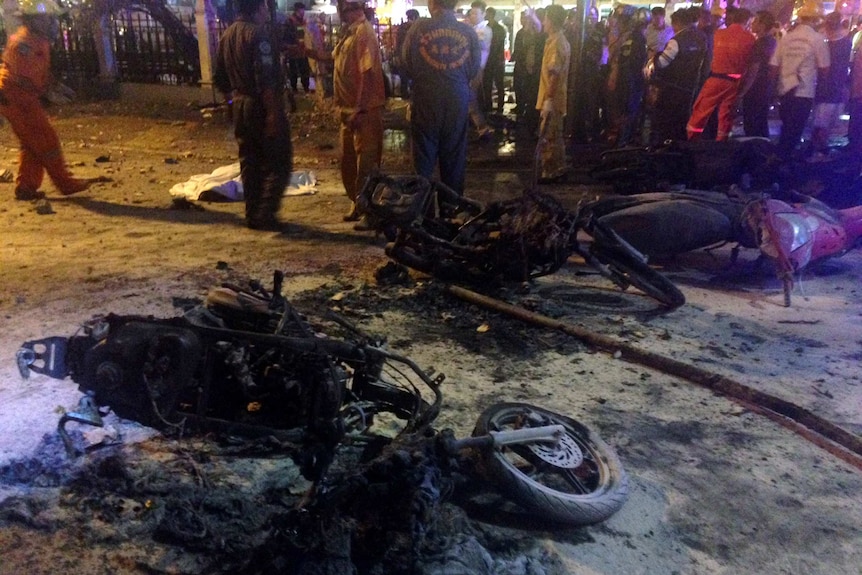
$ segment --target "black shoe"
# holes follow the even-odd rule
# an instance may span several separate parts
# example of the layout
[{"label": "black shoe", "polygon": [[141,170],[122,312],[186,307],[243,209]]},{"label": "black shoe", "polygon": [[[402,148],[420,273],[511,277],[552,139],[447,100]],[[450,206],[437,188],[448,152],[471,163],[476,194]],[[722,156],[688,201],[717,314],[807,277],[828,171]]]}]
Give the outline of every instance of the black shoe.
[{"label": "black shoe", "polygon": [[365,216],[362,216],[358,221],[352,228],[356,231],[374,231],[375,228],[373,227]]},{"label": "black shoe", "polygon": [[22,201],[33,201],[43,199],[47,196],[43,191],[28,189],[30,188],[17,187],[15,190],[15,199]]},{"label": "black shoe", "polygon": [[343,216],[343,221],[348,222],[356,222],[360,220],[361,216],[357,209],[356,205],[354,203],[352,207],[348,213]]}]

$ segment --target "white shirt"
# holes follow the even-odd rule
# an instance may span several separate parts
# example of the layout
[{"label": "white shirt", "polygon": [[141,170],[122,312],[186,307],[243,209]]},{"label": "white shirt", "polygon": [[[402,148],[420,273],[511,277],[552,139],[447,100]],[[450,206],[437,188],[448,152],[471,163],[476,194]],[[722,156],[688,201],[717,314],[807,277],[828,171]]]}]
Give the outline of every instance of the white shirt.
[{"label": "white shirt", "polygon": [[784,35],[779,41],[777,47],[770,60],[770,66],[775,66],[779,68],[777,89],[779,97],[796,88],[795,97],[814,98],[818,72],[819,68],[828,68],[830,64],[830,58],[829,49],[825,37],[806,24],[799,24]]},{"label": "white shirt", "polygon": [[475,26],[474,29],[478,36],[481,48],[480,70],[484,70],[489,56],[493,34],[493,30],[488,25],[488,20],[484,20]]},{"label": "white shirt", "polygon": [[664,29],[659,29],[651,24],[646,29],[646,41],[648,52],[652,55],[662,52],[668,43],[674,35],[674,31],[671,25],[665,25]]}]

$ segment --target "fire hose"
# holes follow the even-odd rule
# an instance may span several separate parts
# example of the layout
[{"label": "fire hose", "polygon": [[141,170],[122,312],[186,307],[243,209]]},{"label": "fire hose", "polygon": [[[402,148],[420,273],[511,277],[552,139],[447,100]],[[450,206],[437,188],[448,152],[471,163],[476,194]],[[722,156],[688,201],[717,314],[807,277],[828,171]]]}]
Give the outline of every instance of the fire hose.
[{"label": "fire hose", "polygon": [[731,378],[652,352],[644,350],[634,345],[504,302],[455,285],[450,285],[445,289],[453,296],[482,307],[506,314],[522,321],[543,327],[558,330],[576,338],[590,346],[600,349],[628,362],[639,364],[688,381],[718,393],[780,424],[833,455],[862,471],[862,438],[796,404],[743,384]]}]

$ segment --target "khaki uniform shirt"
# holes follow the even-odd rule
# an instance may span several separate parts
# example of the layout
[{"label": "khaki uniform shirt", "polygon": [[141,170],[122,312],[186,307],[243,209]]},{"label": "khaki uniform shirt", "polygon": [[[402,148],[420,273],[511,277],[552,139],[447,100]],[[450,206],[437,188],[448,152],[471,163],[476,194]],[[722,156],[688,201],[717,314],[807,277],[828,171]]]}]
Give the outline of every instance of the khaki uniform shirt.
[{"label": "khaki uniform shirt", "polygon": [[[556,110],[564,115],[566,114],[567,83],[570,59],[570,46],[562,32],[558,31],[549,35],[545,44],[542,62],[538,97],[535,109],[541,110],[546,99],[552,99]],[[551,78],[555,73],[558,77],[554,93],[550,93]]]},{"label": "khaki uniform shirt", "polygon": [[[338,43],[333,50],[334,66],[334,102],[344,112],[351,112],[355,110],[371,110],[385,105],[385,90],[380,49],[377,37],[371,24],[364,18],[350,25],[345,36]],[[359,94],[359,78],[365,73],[362,95]],[[362,101],[357,100],[361,97]]]}]

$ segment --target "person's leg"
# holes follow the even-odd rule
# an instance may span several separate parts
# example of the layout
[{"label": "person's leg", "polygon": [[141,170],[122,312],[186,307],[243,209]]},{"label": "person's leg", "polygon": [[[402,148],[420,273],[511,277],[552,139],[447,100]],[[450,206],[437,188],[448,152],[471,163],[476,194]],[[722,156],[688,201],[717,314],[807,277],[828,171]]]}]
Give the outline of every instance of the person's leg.
[{"label": "person's leg", "polygon": [[523,75],[520,70],[513,75],[513,90],[515,97],[515,106],[514,110],[517,117],[520,117],[526,111],[525,100],[526,102],[525,85]]},{"label": "person's leg", "polygon": [[28,199],[40,196],[44,197],[44,193],[39,191],[44,178],[44,170],[36,155],[22,144],[19,153],[19,168],[16,183],[15,194],[20,199]]},{"label": "person's leg", "polygon": [[252,228],[263,227],[270,223],[271,215],[262,203],[263,189],[263,173],[261,168],[263,149],[262,137],[263,131],[263,111],[257,107],[252,99],[239,97],[234,99],[233,109],[234,115],[234,132],[238,147],[238,155],[240,166],[240,178],[242,183],[245,206],[245,216],[247,226]]},{"label": "person's leg", "polygon": [[300,71],[301,83],[306,94],[310,91],[310,79],[311,73],[310,64],[307,58],[300,58]]},{"label": "person's leg", "polygon": [[782,123],[782,127],[778,145],[778,154],[785,159],[789,159],[800,140],[812,107],[812,98],[800,98],[788,93],[780,99],[780,115]]},{"label": "person's leg", "polygon": [[489,67],[486,69],[480,91],[480,108],[482,112],[486,114],[490,113],[493,107],[492,103],[494,76],[493,65],[492,67],[489,62]]},{"label": "person's leg", "polygon": [[258,152],[258,146],[248,138],[237,136],[238,150],[240,169],[240,176],[243,187],[243,192],[245,204],[245,213],[246,223],[250,228],[263,223],[267,218],[267,212],[264,208],[261,201],[263,184],[263,179],[260,167],[260,160]]},{"label": "person's leg", "polygon": [[718,129],[716,137],[716,141],[727,141],[732,131],[734,121],[736,113],[735,104],[737,99],[739,84],[734,82],[731,87],[723,93],[721,99],[718,104]]},{"label": "person's leg", "polygon": [[706,82],[696,98],[691,114],[686,126],[686,132],[689,140],[702,137],[706,125],[710,117],[718,104],[721,100],[724,90],[730,82],[726,80],[715,78],[709,78]]},{"label": "person's leg", "polygon": [[497,69],[494,83],[495,83],[497,99],[497,112],[501,114],[504,112],[505,98],[505,63]]},{"label": "person's leg", "polygon": [[351,200],[355,200],[356,194],[357,159],[354,130],[342,119],[339,136],[340,142],[340,170],[342,183],[346,194]]},{"label": "person's leg", "polygon": [[354,194],[350,199],[354,200],[372,174],[379,170],[382,160],[383,138],[383,107],[367,111],[359,128],[354,134],[354,145],[357,162],[357,167],[355,177]]},{"label": "person's leg", "polygon": [[277,223],[277,215],[280,209],[281,201],[289,181],[293,166],[293,157],[289,126],[276,137],[266,139],[263,149],[261,168],[262,176],[261,188],[260,209],[267,214],[266,218],[273,223]]},{"label": "person's leg", "polygon": [[541,179],[553,179],[562,176],[567,172],[563,123],[563,117],[561,113],[555,111],[549,113],[543,120],[540,138],[544,138],[541,156]]},{"label": "person's leg", "polygon": [[414,120],[411,124],[411,148],[414,170],[417,174],[429,179],[433,178],[434,171],[437,161],[439,146],[437,134],[439,130],[433,129],[429,126],[421,125]]},{"label": "person's leg", "polygon": [[661,88],[659,94],[652,119],[654,130],[654,143],[659,144],[667,140],[686,140],[686,125],[690,115],[688,94],[680,90]]},{"label": "person's leg", "polygon": [[762,94],[749,92],[743,99],[743,112],[744,130],[746,136],[755,136],[769,138],[770,134],[768,118],[770,103]]},{"label": "person's leg", "polygon": [[297,88],[298,81],[300,74],[300,68],[299,59],[293,58],[288,60],[289,66],[289,83],[291,91],[296,92]]},{"label": "person's leg", "polygon": [[21,144],[19,173],[16,181],[17,187],[23,190],[36,191],[42,184],[44,172],[46,172],[62,195],[70,195],[87,189],[88,182],[74,178],[66,166],[59,138],[43,108],[39,105],[5,107],[4,113]]},{"label": "person's leg", "polygon": [[465,187],[467,157],[467,136],[469,121],[461,106],[454,105],[447,110],[445,119],[439,132],[439,162],[440,180],[450,188],[463,195]]}]

